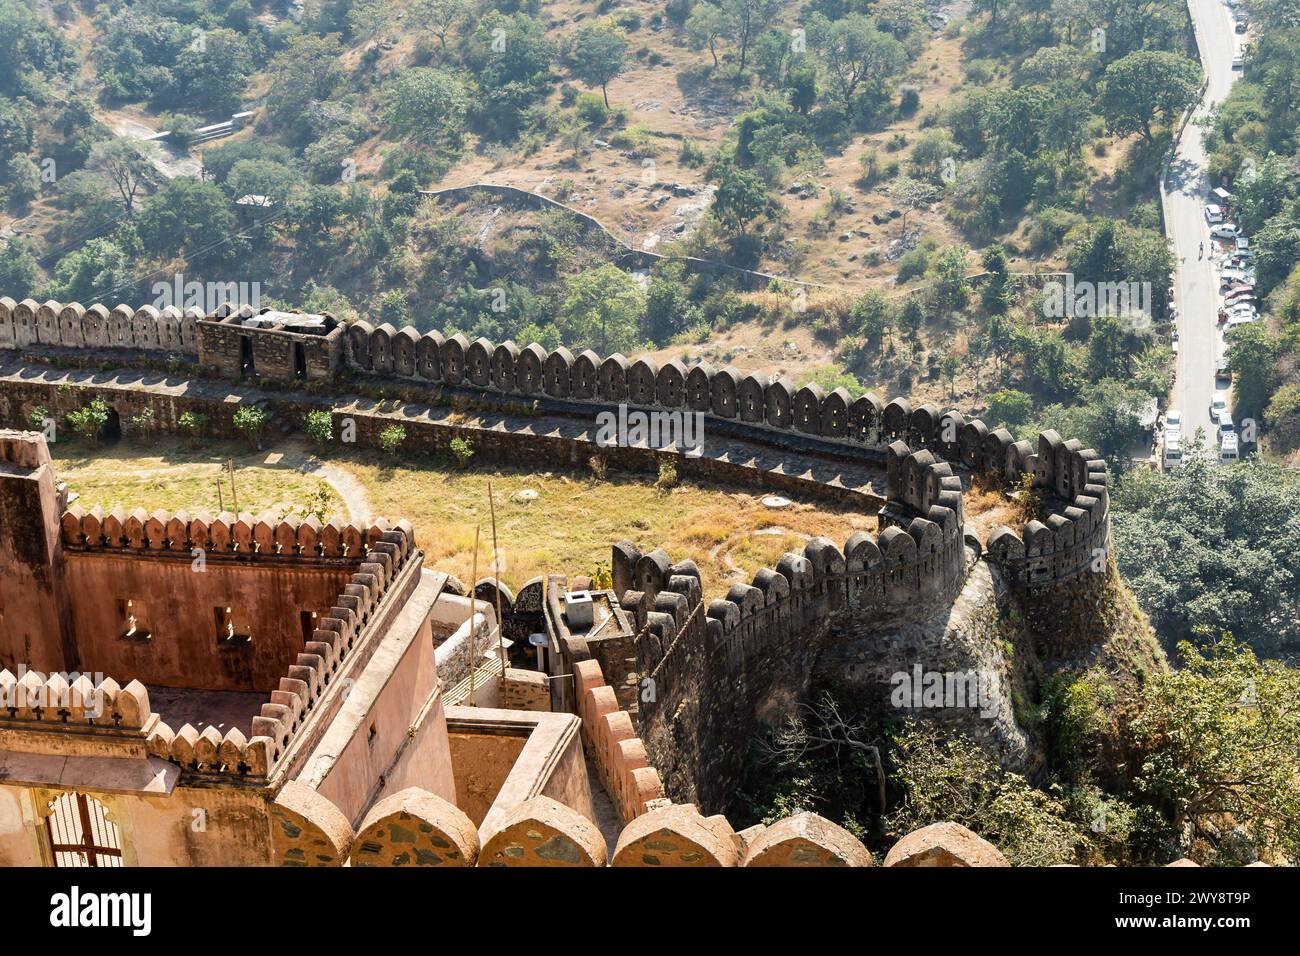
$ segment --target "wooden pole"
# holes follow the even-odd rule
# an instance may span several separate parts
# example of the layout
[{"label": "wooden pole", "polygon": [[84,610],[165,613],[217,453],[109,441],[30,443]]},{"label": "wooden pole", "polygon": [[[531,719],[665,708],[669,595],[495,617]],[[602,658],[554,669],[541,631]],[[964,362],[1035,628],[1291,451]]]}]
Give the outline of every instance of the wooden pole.
[{"label": "wooden pole", "polygon": [[476,534],[473,559],[473,566],[471,586],[471,602],[470,665],[469,706],[476,706],[476,681],[475,677],[477,660],[476,655],[476,590],[474,584],[477,580],[477,572],[479,540],[481,526],[476,526]]},{"label": "wooden pole", "polygon": [[221,480],[219,477],[215,483],[219,499],[219,514],[224,512],[224,502],[223,485]]},{"label": "wooden pole", "polygon": [[493,559],[493,576],[495,584],[495,608],[498,631],[499,656],[501,667],[501,681],[504,686],[507,663],[506,651],[504,647],[504,638],[501,605],[500,582],[500,554],[497,543],[494,498],[490,480],[488,486],[492,533]]},{"label": "wooden pole", "polygon": [[235,485],[235,470],[233,458],[228,458],[228,466],[232,490],[232,501],[236,515],[239,510],[236,486]]}]

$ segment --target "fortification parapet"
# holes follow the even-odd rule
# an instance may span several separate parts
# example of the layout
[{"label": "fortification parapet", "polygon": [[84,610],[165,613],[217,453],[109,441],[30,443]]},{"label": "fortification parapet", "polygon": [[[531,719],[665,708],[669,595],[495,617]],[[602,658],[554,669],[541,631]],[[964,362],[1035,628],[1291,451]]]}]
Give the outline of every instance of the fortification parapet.
[{"label": "fortification parapet", "polygon": [[[76,348],[97,346],[188,351],[197,334],[203,363],[229,376],[244,375],[249,366],[269,367],[287,377],[329,378],[344,364],[357,373],[522,396],[607,406],[625,403],[649,409],[699,412],[735,427],[789,433],[879,455],[890,468],[890,501],[882,512],[882,531],[898,526],[925,547],[928,523],[938,525],[947,551],[941,563],[953,567],[964,520],[960,476],[954,469],[1015,486],[1027,473],[1044,500],[1044,516],[1019,531],[997,528],[983,549],[1017,587],[1040,588],[1094,568],[1096,553],[1107,548],[1108,502],[1106,466],[1094,452],[1045,431],[1036,449],[1007,432],[928,403],[917,406],[902,396],[885,403],[870,393],[856,397],[840,387],[827,393],[814,384],[797,389],[788,379],[741,373],[701,361],[687,367],[677,360],[631,362],[619,353],[603,358],[586,349],[575,357],[569,350],[477,339],[360,322],[344,327],[325,315],[316,336],[288,332],[286,314],[225,306],[204,319],[168,309],[66,305],[4,298],[0,300],[0,347],[22,348],[30,344]],[[288,350],[319,345],[321,356],[292,357]],[[235,340],[257,338],[247,350]],[[244,322],[269,325],[251,332]]]}]

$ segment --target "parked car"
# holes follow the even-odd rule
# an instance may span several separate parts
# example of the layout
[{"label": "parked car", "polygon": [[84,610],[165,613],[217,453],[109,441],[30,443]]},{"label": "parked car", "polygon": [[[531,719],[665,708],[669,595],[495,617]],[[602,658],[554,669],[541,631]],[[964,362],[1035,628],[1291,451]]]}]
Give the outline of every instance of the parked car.
[{"label": "parked car", "polygon": [[1223,208],[1216,204],[1207,204],[1204,211],[1206,221],[1210,224],[1223,223]]},{"label": "parked car", "polygon": [[1225,435],[1219,446],[1220,456],[1220,461],[1226,463],[1238,460],[1239,456],[1238,449],[1238,439],[1235,433]]},{"label": "parked car", "polygon": [[1248,256],[1253,257],[1253,252],[1250,251],[1250,243],[1249,239],[1243,236],[1238,236],[1235,242],[1235,254],[1242,256]]},{"label": "parked car", "polygon": [[1223,409],[1218,414],[1216,421],[1218,443],[1222,444],[1226,436],[1231,435],[1235,436],[1235,427],[1230,413],[1227,409]]},{"label": "parked car", "polygon": [[1231,64],[1231,70],[1242,70],[1244,67],[1244,60],[1242,54],[1238,53],[1233,58]]},{"label": "parked car", "polygon": [[1216,385],[1223,384],[1224,388],[1231,383],[1232,375],[1229,360],[1226,354],[1218,359],[1216,363]]},{"label": "parked car", "polygon": [[1218,223],[1210,227],[1210,235],[1215,239],[1235,240],[1241,232],[1237,225],[1230,223]]},{"label": "parked car", "polygon": [[1170,434],[1166,433],[1164,441],[1162,459],[1162,465],[1163,471],[1168,472],[1172,471],[1183,466],[1181,447],[1181,436],[1177,433]]},{"label": "parked car", "polygon": [[1244,13],[1238,15],[1234,29],[1237,34],[1245,34],[1249,27],[1248,17]]},{"label": "parked car", "polygon": [[1215,391],[1212,395],[1211,403],[1209,407],[1209,414],[1212,422],[1217,423],[1219,412],[1227,410],[1226,393],[1219,391]]}]

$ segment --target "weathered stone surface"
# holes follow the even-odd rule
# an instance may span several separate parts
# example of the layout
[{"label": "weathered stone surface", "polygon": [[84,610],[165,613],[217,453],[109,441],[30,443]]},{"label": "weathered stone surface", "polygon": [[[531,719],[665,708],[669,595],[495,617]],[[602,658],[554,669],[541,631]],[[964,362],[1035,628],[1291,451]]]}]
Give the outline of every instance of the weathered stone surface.
[{"label": "weathered stone surface", "polygon": [[729,823],[722,816],[704,817],[693,804],[676,804],[647,812],[629,823],[620,834],[612,865],[623,867],[691,867],[736,866],[740,863],[739,842]]},{"label": "weathered stone surface", "polygon": [[892,847],[883,864],[888,867],[1006,867],[1011,865],[1004,855],[991,844],[959,824],[941,821],[909,834]]},{"label": "weathered stone surface", "polygon": [[351,864],[360,867],[412,866],[417,867],[462,867],[475,865],[479,851],[479,837],[473,823],[465,813],[445,799],[413,786],[376,803],[364,820],[352,844]]},{"label": "weathered stone surface", "polygon": [[593,822],[549,797],[537,796],[521,804],[510,812],[494,832],[485,837],[478,866],[561,867],[601,867],[605,865],[607,854],[604,838]]},{"label": "weathered stone surface", "polygon": [[271,843],[275,864],[282,866],[340,866],[345,861],[352,836],[352,830],[346,818],[332,802],[298,781],[288,781],[270,806]]},{"label": "weathered stone surface", "polygon": [[873,865],[872,855],[851,833],[818,815],[806,812],[793,815],[770,825],[748,840],[743,865],[747,867],[830,866],[851,866],[864,867]]}]

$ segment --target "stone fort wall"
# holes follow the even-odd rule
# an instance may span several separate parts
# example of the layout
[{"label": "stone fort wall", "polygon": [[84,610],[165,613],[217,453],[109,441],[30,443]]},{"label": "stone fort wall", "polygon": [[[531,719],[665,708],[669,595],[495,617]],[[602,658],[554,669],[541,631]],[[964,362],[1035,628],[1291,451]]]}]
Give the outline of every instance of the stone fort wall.
[{"label": "stone fort wall", "polygon": [[[674,785],[670,791],[708,806],[717,805],[737,780],[748,734],[774,699],[797,699],[807,686],[818,647],[842,621],[908,624],[950,605],[964,582],[970,559],[981,556],[997,565],[1011,585],[1034,597],[1050,622],[1053,599],[1088,585],[1108,547],[1109,502],[1105,464],[1094,451],[1047,431],[1033,445],[953,410],[822,389],[733,370],[594,355],[486,342],[358,322],[345,329],[345,358],[357,378],[474,390],[511,399],[544,399],[591,411],[624,403],[652,410],[700,412],[718,426],[742,427],[747,438],[783,451],[804,446],[827,458],[884,465],[888,491],[883,501],[859,495],[864,507],[879,507],[879,534],[859,532],[841,546],[821,537],[718,598],[704,600],[698,570],[654,548],[643,551],[626,541],[614,546],[615,593],[636,622],[636,672],[653,687],[653,697],[636,702],[636,721],[655,765]],[[395,413],[417,440],[442,448],[456,434],[469,434],[502,455],[576,464],[594,450],[590,431],[556,437],[535,426],[519,430],[444,425],[415,415]],[[999,527],[983,543],[967,532],[962,501],[963,480],[978,476],[1016,487],[1026,476],[1043,501],[1042,514],[1019,529]],[[363,414],[359,413],[358,442],[371,446],[394,414]],[[36,313],[65,311],[25,304],[8,309],[15,328],[41,327]],[[222,421],[232,410],[228,397],[208,405]],[[659,452],[628,448],[614,451],[656,462]],[[673,725],[683,718],[690,732]],[[26,413],[11,406],[10,418]]]}]

